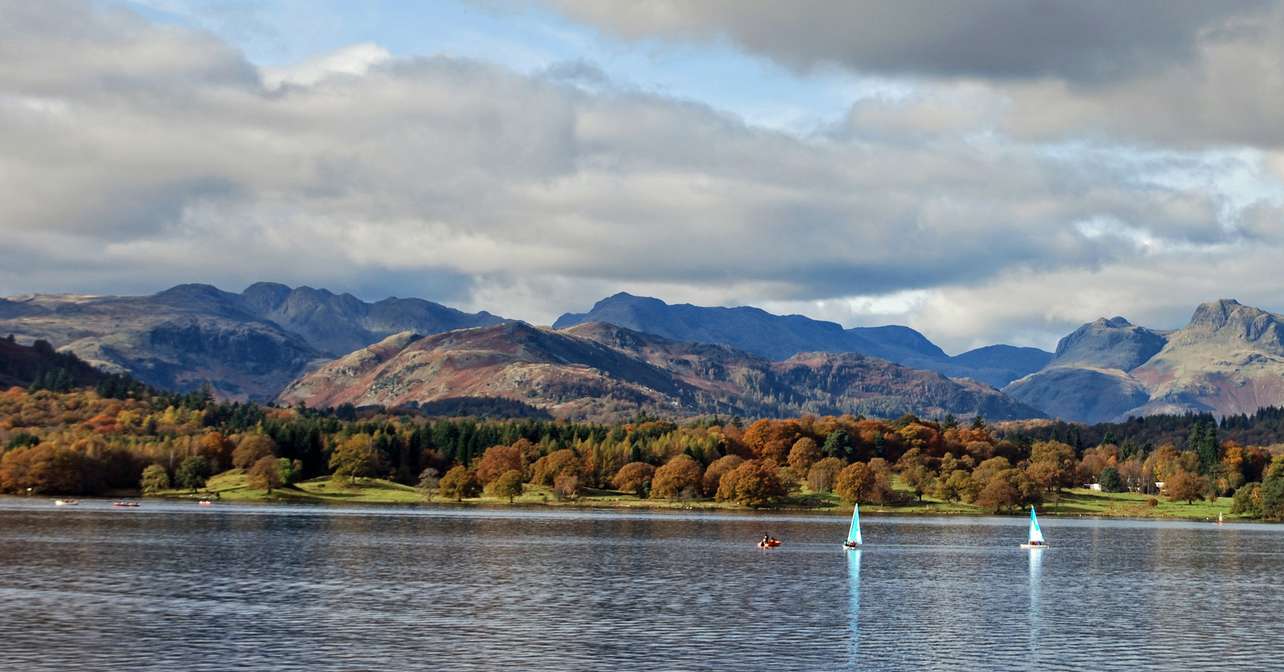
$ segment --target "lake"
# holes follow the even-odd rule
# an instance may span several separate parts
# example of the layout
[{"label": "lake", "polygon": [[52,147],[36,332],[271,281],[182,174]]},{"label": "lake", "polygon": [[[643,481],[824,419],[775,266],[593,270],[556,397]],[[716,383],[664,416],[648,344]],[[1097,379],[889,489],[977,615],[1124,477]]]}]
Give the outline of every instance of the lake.
[{"label": "lake", "polygon": [[[1277,615],[1284,612],[1284,526],[1047,518],[1042,523],[1051,548],[1020,550],[1025,518],[870,518],[864,521],[866,548],[856,553],[839,548],[848,521],[843,517],[604,511],[217,505],[147,501],[137,510],[112,510],[108,502],[86,501],[77,507],[54,507],[49,500],[0,499],[0,670],[693,670],[782,669],[792,670],[1161,669],[1264,669],[1284,642]],[[785,540],[779,549],[760,551],[754,544],[765,530]]]}]

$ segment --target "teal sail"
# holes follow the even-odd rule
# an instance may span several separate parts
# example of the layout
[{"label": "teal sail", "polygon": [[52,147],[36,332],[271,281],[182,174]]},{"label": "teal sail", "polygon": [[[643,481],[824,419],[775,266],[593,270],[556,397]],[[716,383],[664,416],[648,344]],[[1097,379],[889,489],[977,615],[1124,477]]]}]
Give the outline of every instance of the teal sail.
[{"label": "teal sail", "polygon": [[1031,506],[1030,514],[1029,535],[1028,544],[1044,544],[1044,539],[1037,518],[1035,508]]},{"label": "teal sail", "polygon": [[859,545],[863,544],[860,526],[859,508],[859,504],[855,504],[852,519],[847,539],[848,543]]}]

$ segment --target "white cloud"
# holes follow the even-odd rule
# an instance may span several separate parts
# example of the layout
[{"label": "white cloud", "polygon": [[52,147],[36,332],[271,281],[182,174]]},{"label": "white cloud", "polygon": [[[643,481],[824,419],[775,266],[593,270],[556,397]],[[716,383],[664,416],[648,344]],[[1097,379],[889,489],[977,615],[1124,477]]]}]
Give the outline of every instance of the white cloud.
[{"label": "white cloud", "polygon": [[366,74],[371,68],[387,61],[393,56],[385,48],[373,43],[363,43],[354,45],[296,64],[284,67],[262,69],[263,80],[271,88],[277,88],[284,84],[307,86],[316,84],[327,77],[337,75],[358,76]]},{"label": "white cloud", "polygon": [[[208,35],[153,25],[133,15],[59,2],[5,5],[0,34],[0,199],[7,211],[0,223],[0,293],[42,290],[135,291],[185,281],[212,281],[234,289],[260,278],[379,294],[418,295],[543,323],[619,289],[705,304],[749,303],[863,324],[882,318],[916,325],[950,349],[984,341],[1012,339],[1044,343],[1069,324],[1136,308],[1135,319],[1170,316],[1147,305],[1187,305],[1242,285],[1250,297],[1262,283],[1227,261],[1232,251],[1252,248],[1253,271],[1284,246],[1273,204],[1236,194],[1215,180],[1173,178],[1229,169],[1264,184],[1278,184],[1271,157],[1255,152],[1212,156],[1188,151],[1070,149],[1013,139],[989,123],[1008,103],[986,99],[983,86],[966,84],[861,103],[848,126],[805,137],[755,127],[706,106],[613,86],[601,75],[578,70],[570,83],[548,72],[529,75],[464,59],[395,59],[375,45],[360,45],[293,67],[266,73]],[[1203,280],[1162,285],[1178,267]],[[924,103],[937,100],[958,108],[947,114]]]}]

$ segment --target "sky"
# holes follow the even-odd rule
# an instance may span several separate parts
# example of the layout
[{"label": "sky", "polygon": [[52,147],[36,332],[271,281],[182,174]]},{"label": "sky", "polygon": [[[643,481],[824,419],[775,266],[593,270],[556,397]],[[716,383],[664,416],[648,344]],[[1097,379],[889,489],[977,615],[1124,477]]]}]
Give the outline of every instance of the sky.
[{"label": "sky", "polygon": [[1255,0],[1032,3],[1009,0],[865,2],[486,0],[419,2],[311,0],[0,0],[0,296],[35,292],[148,293],[182,282],[207,282],[235,292],[258,279],[322,287],[370,299],[410,295],[544,324],[619,291],[705,305],[748,305],[855,325],[908,324],[952,352],[997,342],[1048,347],[1084,321],[1115,314],[1155,328],[1179,328],[1199,302],[1226,297],[1280,312],[1284,251],[1284,6]]}]

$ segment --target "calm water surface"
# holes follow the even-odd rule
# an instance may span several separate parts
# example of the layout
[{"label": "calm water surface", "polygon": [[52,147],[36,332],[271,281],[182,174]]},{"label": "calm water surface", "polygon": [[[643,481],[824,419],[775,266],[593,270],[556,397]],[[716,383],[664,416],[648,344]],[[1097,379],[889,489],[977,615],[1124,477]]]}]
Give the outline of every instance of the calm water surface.
[{"label": "calm water surface", "polygon": [[[56,508],[47,500],[0,500],[0,670],[719,670],[1215,669],[1266,669],[1284,646],[1283,526],[1047,519],[1043,526],[1052,548],[1034,552],[1019,550],[1026,519],[866,519],[866,549],[851,554],[838,547],[848,521],[836,517],[444,509],[353,509],[146,502],[139,510],[111,510],[104,501]],[[777,550],[760,551],[753,543],[766,529],[787,542]]]}]

